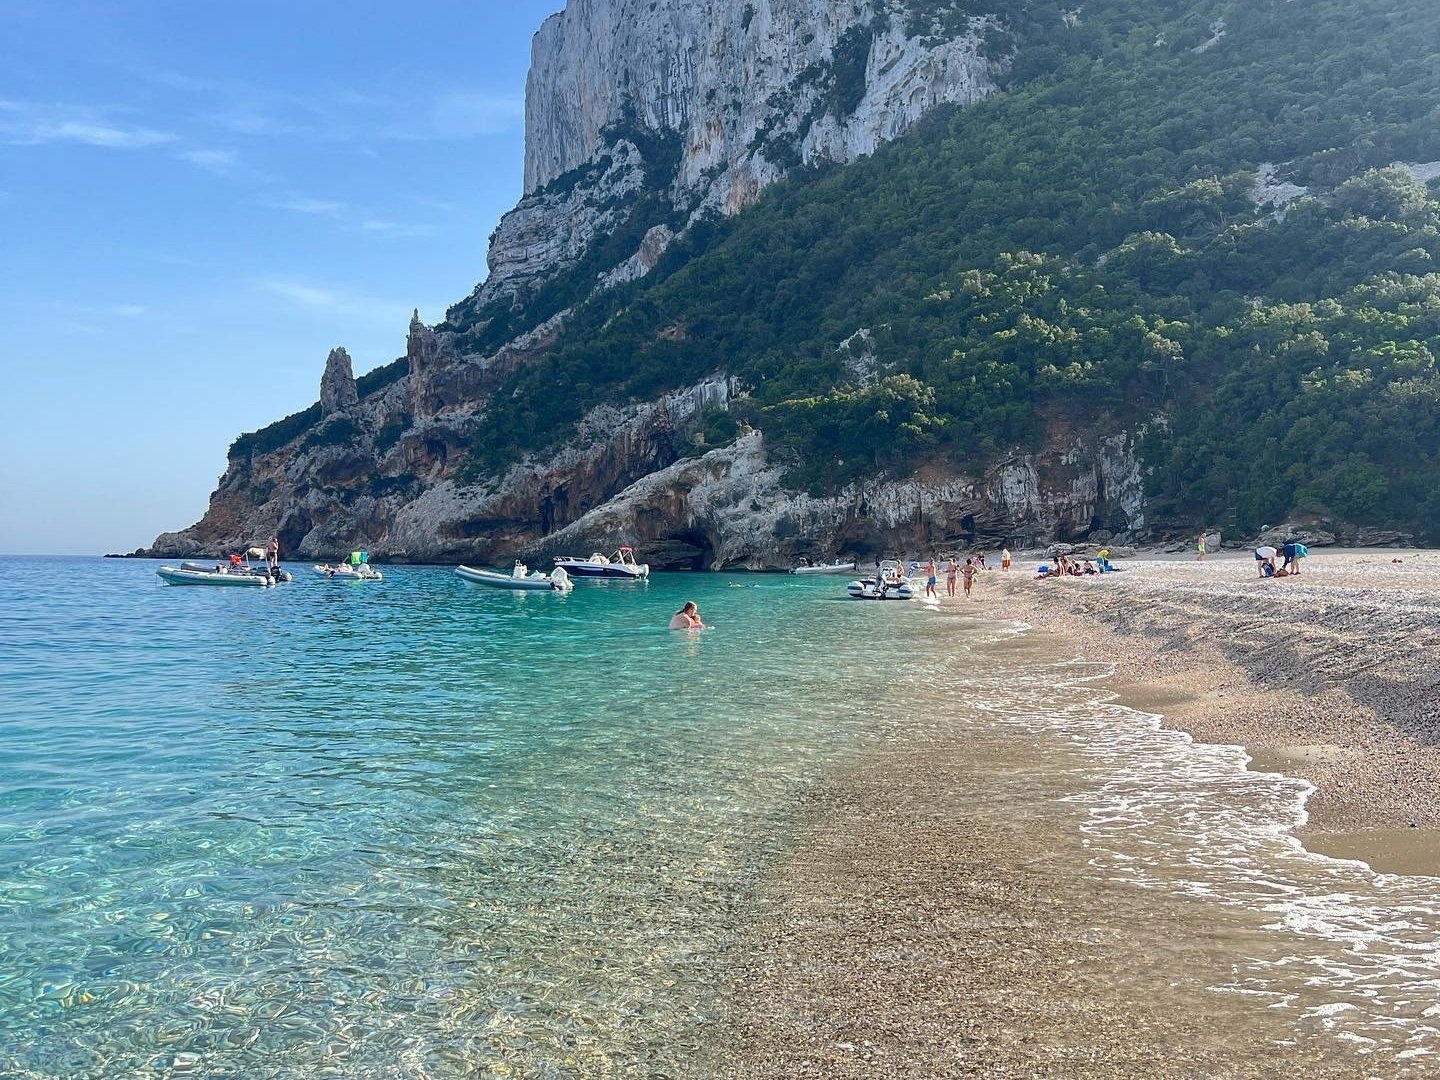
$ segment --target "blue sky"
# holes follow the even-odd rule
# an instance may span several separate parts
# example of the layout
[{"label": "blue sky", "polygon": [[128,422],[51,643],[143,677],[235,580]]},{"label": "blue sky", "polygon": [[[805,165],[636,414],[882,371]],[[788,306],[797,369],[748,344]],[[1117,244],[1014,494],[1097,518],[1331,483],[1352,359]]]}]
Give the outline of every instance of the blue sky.
[{"label": "blue sky", "polygon": [[0,9],[0,553],[82,553],[128,550],[199,519],[233,438],[311,404],[329,348],[346,345],[360,374],[401,354],[412,307],[431,323],[484,278],[487,236],[522,191],[524,85],[532,33],[564,0],[393,3],[259,0],[226,5],[174,0],[2,0]]}]

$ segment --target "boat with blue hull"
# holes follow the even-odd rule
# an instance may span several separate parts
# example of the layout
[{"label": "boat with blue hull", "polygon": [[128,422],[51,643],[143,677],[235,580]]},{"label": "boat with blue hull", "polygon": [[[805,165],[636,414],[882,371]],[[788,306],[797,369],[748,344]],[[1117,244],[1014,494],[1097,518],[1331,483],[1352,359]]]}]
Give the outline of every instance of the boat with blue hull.
[{"label": "boat with blue hull", "polygon": [[649,578],[650,565],[636,563],[632,547],[625,546],[619,548],[611,558],[599,552],[594,553],[587,559],[568,557],[556,558],[555,565],[557,570],[563,570],[574,578],[602,578],[635,580]]}]

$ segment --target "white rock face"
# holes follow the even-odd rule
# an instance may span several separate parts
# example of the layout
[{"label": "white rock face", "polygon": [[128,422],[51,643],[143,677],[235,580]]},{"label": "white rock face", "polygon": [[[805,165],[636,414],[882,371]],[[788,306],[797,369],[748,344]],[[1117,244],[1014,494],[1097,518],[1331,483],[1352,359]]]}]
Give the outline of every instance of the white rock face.
[{"label": "white rock face", "polygon": [[[527,546],[521,554],[534,561],[562,551],[599,549],[634,543],[641,552],[659,551],[680,536],[705,559],[705,568],[775,569],[793,565],[795,558],[884,552],[901,555],[1017,543],[1026,545],[1060,536],[1082,536],[1098,528],[1125,539],[1144,530],[1143,480],[1129,438],[1123,434],[1100,440],[1082,438],[1060,450],[1035,456],[1021,455],[976,478],[861,482],[823,498],[784,489],[783,470],[768,461],[761,432],[750,432],[731,445],[651,473],[564,528]],[[1068,484],[1042,484],[1041,472],[1061,474]]]},{"label": "white rock face", "polygon": [[642,183],[645,172],[634,144],[618,140],[617,132],[634,125],[679,138],[679,163],[670,191],[675,207],[735,213],[783,173],[786,160],[849,162],[902,134],[938,103],[971,103],[993,92],[999,65],[978,55],[985,19],[975,19],[973,33],[948,41],[918,28],[913,38],[900,0],[570,0],[565,9],[546,20],[534,38],[526,98],[525,200],[500,223],[489,252],[490,276],[477,299],[482,303],[514,292],[518,285],[573,264],[596,233],[615,226],[618,201]]}]

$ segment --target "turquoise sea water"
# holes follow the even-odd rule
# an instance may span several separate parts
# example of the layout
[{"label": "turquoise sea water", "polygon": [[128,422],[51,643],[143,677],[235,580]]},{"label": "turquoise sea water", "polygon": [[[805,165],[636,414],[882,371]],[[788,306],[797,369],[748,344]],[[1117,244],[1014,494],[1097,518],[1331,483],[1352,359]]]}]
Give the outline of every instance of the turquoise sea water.
[{"label": "turquoise sea water", "polygon": [[[582,582],[571,595],[491,593],[438,568],[386,568],[383,583],[333,583],[296,566],[297,581],[268,591],[162,586],[151,562],[4,558],[0,652],[0,1077],[94,1080],[140,1077],[698,1077],[711,1075],[727,960],[754,906],[757,879],[787,853],[799,796],[830,771],[936,745],[970,751],[943,798],[1008,831],[1038,814],[1050,823],[1016,859],[1041,861],[1068,890],[1148,896],[1152,951],[1135,946],[1147,996],[1190,1012],[1222,1001],[1242,1028],[1248,1008],[1375,1076],[1429,1076],[1440,1057],[1440,906],[1433,878],[1398,878],[1305,852],[1288,830],[1302,819],[1307,785],[1283,775],[1247,771],[1242,748],[1200,745],[1109,699],[1104,658],[1077,659],[1064,643],[1028,644],[1008,626],[911,604],[858,604],[843,598],[844,578],[659,574],[647,584]],[[695,599],[713,629],[696,635],[663,629],[684,599]],[[1205,942],[1205,966],[1169,949],[1169,941]],[[1116,921],[1094,931],[1129,941],[1139,928]],[[1116,1007],[1139,984],[1114,981]]]},{"label": "turquoise sea water", "polygon": [[[466,585],[443,568],[386,568],[384,583],[334,584],[295,566],[296,582],[269,590],[164,587],[148,561],[4,558],[9,597],[0,617],[0,952],[0,1076],[477,1076],[519,1065],[523,1075],[624,1072],[677,1075],[702,1069],[701,1036],[732,910],[760,863],[784,841],[779,828],[789,801],[817,770],[885,733],[870,706],[904,661],[916,607],[842,601],[844,579],[657,574],[649,583],[581,583],[570,596],[497,593]],[[714,629],[695,635],[663,629],[683,599],[695,599]]]}]

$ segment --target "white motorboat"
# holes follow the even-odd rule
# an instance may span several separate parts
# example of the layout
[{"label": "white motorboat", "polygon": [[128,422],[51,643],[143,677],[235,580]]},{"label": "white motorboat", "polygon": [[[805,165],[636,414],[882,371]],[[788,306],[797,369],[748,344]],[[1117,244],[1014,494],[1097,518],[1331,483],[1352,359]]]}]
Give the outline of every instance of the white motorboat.
[{"label": "white motorboat", "polygon": [[850,582],[846,590],[852,598],[866,600],[891,600],[895,599],[908,600],[914,598],[915,593],[905,575],[902,564],[893,560],[885,560],[880,563],[875,576]]},{"label": "white motorboat", "polygon": [[323,564],[318,564],[312,567],[313,572],[330,580],[345,582],[368,581],[383,581],[383,574],[367,564],[352,565],[343,563],[332,566]]},{"label": "white motorboat", "polygon": [[532,573],[525,564],[517,561],[510,575],[461,565],[455,572],[464,580],[473,584],[508,590],[526,590],[566,592],[574,588],[573,583],[564,569],[558,567],[549,575],[536,571]]},{"label": "white motorboat", "polygon": [[598,552],[594,553],[587,559],[560,557],[555,560],[556,570],[564,569],[570,576],[585,578],[614,578],[635,580],[649,577],[649,565],[636,563],[632,548],[627,546],[619,548],[612,558]]},{"label": "white motorboat", "polygon": [[202,568],[190,566],[175,567],[161,566],[155,573],[169,585],[200,585],[254,587],[272,587],[276,582],[268,575],[244,571],[232,572],[229,567],[213,568]]},{"label": "white motorboat", "polygon": [[802,564],[791,569],[789,573],[793,575],[819,575],[845,573],[854,572],[857,568],[857,564],[853,561],[824,564]]}]

